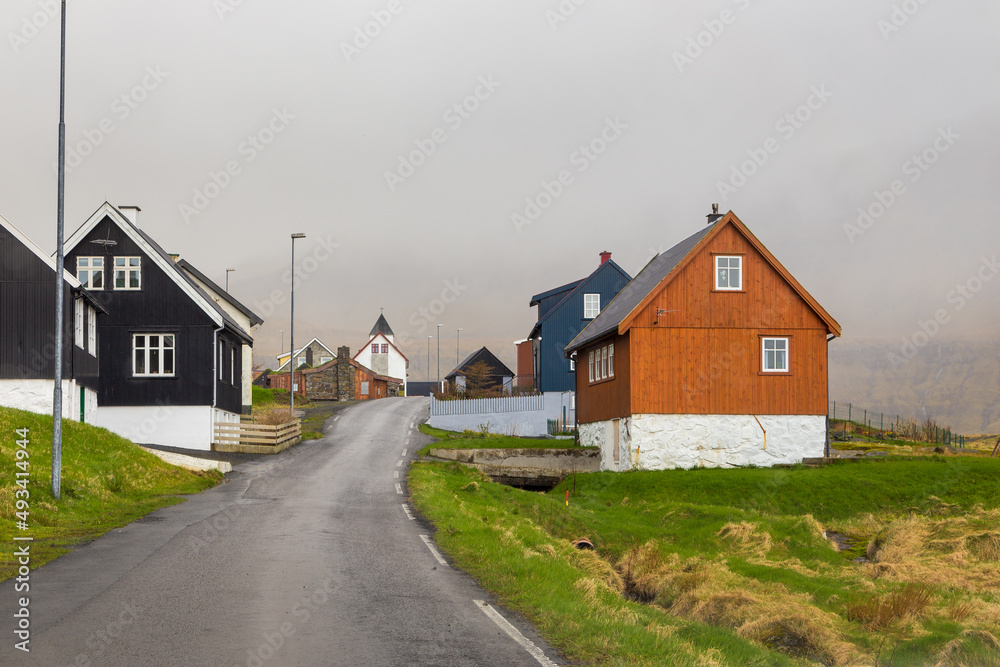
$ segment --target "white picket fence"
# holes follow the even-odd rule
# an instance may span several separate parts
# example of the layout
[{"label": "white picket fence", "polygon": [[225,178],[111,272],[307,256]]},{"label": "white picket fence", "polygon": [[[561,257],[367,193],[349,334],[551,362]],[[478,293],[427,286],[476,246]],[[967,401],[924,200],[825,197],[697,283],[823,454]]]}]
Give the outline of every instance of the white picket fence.
[{"label": "white picket fence", "polygon": [[439,400],[432,396],[430,406],[430,416],[473,415],[484,415],[506,413],[543,411],[545,407],[545,398],[541,394],[531,396],[501,397],[492,398],[460,400]]}]

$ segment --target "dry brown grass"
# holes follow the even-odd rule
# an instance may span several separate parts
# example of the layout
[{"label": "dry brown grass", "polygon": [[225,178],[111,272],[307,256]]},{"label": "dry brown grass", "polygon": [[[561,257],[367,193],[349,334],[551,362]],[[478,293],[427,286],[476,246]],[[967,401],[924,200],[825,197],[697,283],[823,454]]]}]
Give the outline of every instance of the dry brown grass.
[{"label": "dry brown grass", "polygon": [[717,534],[720,538],[732,544],[742,551],[747,551],[763,557],[771,550],[772,540],[770,534],[762,530],[755,524],[744,521],[738,524],[728,523]]},{"label": "dry brown grass", "polygon": [[861,595],[853,597],[845,603],[845,616],[850,620],[859,623],[872,630],[884,630],[898,621],[917,618],[923,615],[932,600],[931,590],[921,584],[908,584],[901,589],[886,595]]},{"label": "dry brown grass", "polygon": [[289,408],[265,407],[267,408],[255,408],[251,416],[253,422],[257,424],[266,425],[279,425],[294,421],[294,416]]}]

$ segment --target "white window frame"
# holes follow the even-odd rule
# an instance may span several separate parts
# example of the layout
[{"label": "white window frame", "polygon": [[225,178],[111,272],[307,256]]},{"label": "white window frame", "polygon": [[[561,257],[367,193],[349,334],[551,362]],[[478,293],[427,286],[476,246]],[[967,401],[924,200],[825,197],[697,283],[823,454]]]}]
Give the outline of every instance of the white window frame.
[{"label": "white window frame", "polygon": [[[786,373],[790,372],[790,339],[787,337],[762,337],[762,372],[767,373]],[[768,367],[769,363],[768,354],[773,353],[775,365],[779,359],[779,353],[784,352],[784,367]],[[781,342],[784,346],[783,350],[777,347],[768,350],[768,342]]]},{"label": "white window frame", "polygon": [[614,345],[612,342],[608,347],[608,377],[614,377]]},{"label": "white window frame", "polygon": [[[100,256],[77,256],[77,277],[84,288],[93,291],[104,291],[104,257]],[[100,286],[95,286],[93,279],[100,276]],[[99,263],[99,267],[95,265]]]},{"label": "white window frame", "polygon": [[[132,349],[132,377],[176,377],[176,335],[171,333],[154,333],[136,333],[132,335],[133,342]],[[158,351],[159,372],[149,372],[151,365],[151,354],[154,350]],[[138,350],[143,350],[145,372],[138,372],[136,361]],[[150,337],[157,337],[158,347],[151,347],[150,342]],[[171,360],[169,372],[163,370],[169,366],[166,362],[167,356],[169,350]],[[137,347],[138,339],[143,338],[143,347]],[[170,346],[165,345],[167,339],[170,339]]]},{"label": "white window frame", "polygon": [[584,319],[594,319],[601,313],[601,295],[598,293],[584,293]]},{"label": "white window frame", "polygon": [[[141,257],[137,256],[114,256],[113,261],[112,274],[113,282],[112,286],[115,291],[139,291],[142,287],[142,277]],[[119,272],[124,273],[124,286],[119,288],[117,278]],[[131,277],[135,273],[137,286],[131,286]],[[119,262],[120,259],[123,263],[120,269]],[[131,260],[136,260],[134,265]]]},{"label": "white window frame", "polygon": [[236,369],[237,365],[236,360],[236,349],[234,345],[231,349],[231,383],[234,387],[236,384]]},{"label": "white window frame", "polygon": [[576,368],[576,363],[575,356],[571,356],[569,360],[569,369],[571,372],[575,372]]},{"label": "white window frame", "polygon": [[[743,266],[742,261],[743,257],[739,255],[717,255],[714,262],[715,272],[715,289],[718,291],[743,291]],[[732,286],[732,270],[737,271],[738,285]],[[726,276],[727,286],[721,285],[721,271],[727,271]],[[726,266],[721,266],[722,260],[726,260]],[[731,262],[735,260],[737,265],[734,267]]]},{"label": "white window frame", "polygon": [[607,361],[608,357],[608,350],[606,346],[602,348],[601,374],[601,379],[607,379],[608,375],[607,373],[608,367]]},{"label": "white window frame", "polygon": [[361,394],[363,396],[369,396],[370,386],[369,381],[362,381]]},{"label": "white window frame", "polygon": [[325,356],[320,358],[320,364],[321,366],[326,364],[333,360],[333,359],[334,358]]},{"label": "white window frame", "polygon": [[595,351],[590,351],[589,356],[589,382],[593,383],[595,380]]},{"label": "white window frame", "polygon": [[225,346],[224,341],[220,340],[218,350],[218,380],[221,382],[224,376],[223,364],[224,360],[224,352]]},{"label": "white window frame", "polygon": [[307,362],[307,356],[303,355],[304,356],[297,357],[295,367],[296,370]]},{"label": "white window frame", "polygon": [[93,356],[97,357],[97,331],[96,327],[97,313],[96,309],[88,304],[87,309],[87,330],[88,352]]},{"label": "white window frame", "polygon": [[78,298],[74,300],[74,340],[77,347],[84,349],[84,329],[85,325],[84,318],[85,313],[83,300]]}]

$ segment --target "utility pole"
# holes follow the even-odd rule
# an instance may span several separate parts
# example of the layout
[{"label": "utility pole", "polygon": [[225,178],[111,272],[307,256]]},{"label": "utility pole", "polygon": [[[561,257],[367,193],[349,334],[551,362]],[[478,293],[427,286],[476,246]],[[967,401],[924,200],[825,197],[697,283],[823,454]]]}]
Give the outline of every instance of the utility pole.
[{"label": "utility pole", "polygon": [[292,277],[291,292],[290,315],[290,339],[291,353],[289,362],[290,368],[290,404],[291,416],[294,420],[295,366],[294,337],[294,291],[296,278],[295,273],[294,251],[296,239],[305,238],[305,233],[293,233],[291,236],[291,259]]},{"label": "utility pole", "polygon": [[53,407],[52,464],[51,480],[53,496],[58,501],[61,496],[62,402],[62,370],[64,333],[64,286],[63,282],[64,246],[65,162],[65,145],[66,141],[65,122],[66,39],[66,0],[61,1],[60,99],[58,153],[57,234],[57,247],[55,273],[56,283],[55,357]]}]

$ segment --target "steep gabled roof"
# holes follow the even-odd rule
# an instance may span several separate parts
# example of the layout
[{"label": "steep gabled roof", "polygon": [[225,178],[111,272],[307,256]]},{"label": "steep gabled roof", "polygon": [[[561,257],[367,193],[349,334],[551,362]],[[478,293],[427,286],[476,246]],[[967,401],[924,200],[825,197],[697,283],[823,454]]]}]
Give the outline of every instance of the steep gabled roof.
[{"label": "steep gabled roof", "polygon": [[830,333],[837,336],[841,334],[840,326],[735,215],[730,211],[718,221],[707,226],[653,259],[564,350],[569,354],[612,333],[623,334],[629,329],[634,319],[683,269],[725,227],[732,226],[740,232],[816,313],[826,324]]},{"label": "steep gabled roof", "polygon": [[221,298],[225,299],[227,302],[247,317],[250,321],[252,326],[258,325],[263,323],[262,319],[230,294],[224,289],[215,283],[185,259],[180,259],[175,263],[184,270],[206,285]]},{"label": "steep gabled roof", "polygon": [[106,201],[64,244],[64,252],[71,252],[103,219],[108,218],[126,234],[170,279],[202,309],[217,326],[227,328],[248,343],[252,343],[252,336],[230,317],[221,306],[175,263],[168,253],[154,240],[140,228],[136,226],[118,209]]},{"label": "steep gabled roof", "polygon": [[528,307],[532,307],[539,304],[541,300],[550,297],[555,296],[563,292],[567,292],[576,288],[579,284],[583,282],[583,279],[572,282],[536,295],[532,297]]},{"label": "steep gabled roof", "polygon": [[351,359],[357,359],[358,356],[370,346],[372,342],[380,338],[399,354],[407,363],[409,361],[405,354],[391,341],[382,333],[376,333],[364,346],[363,345]]},{"label": "steep gabled roof", "polygon": [[447,379],[453,379],[470,366],[481,361],[484,362],[494,370],[496,375],[514,377],[515,374],[486,347],[483,347],[471,354],[459,364],[457,368],[444,377]]},{"label": "steep gabled roof", "polygon": [[394,334],[386,319],[384,318],[384,314],[381,314],[369,334],[372,337],[380,333],[389,336]]},{"label": "steep gabled roof", "polygon": [[[631,276],[615,262],[609,259],[608,261],[602,264],[589,275],[585,278],[570,284],[572,287],[559,302],[555,305],[543,316],[537,320],[528,336],[529,339],[534,338],[543,323],[546,321],[565,305],[569,303],[576,294],[585,289],[591,278],[592,278],[607,267],[618,270],[627,280],[632,280]],[[545,294],[556,294],[563,288],[558,288]],[[532,305],[536,302],[533,300]]]},{"label": "steep gabled roof", "polygon": [[[336,357],[336,354],[328,347],[316,338],[313,338],[310,342],[306,344],[294,352],[291,356],[294,357],[303,352],[306,348],[310,347],[313,343],[317,343],[333,356]],[[280,355],[276,355],[276,359],[280,361],[281,358],[287,356],[284,352],[278,354]]]}]

